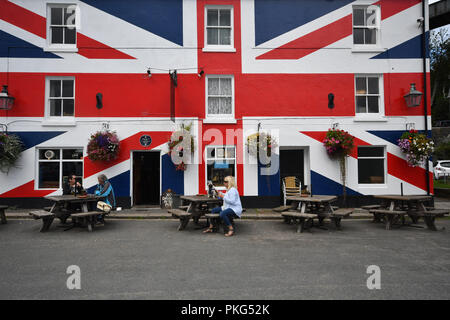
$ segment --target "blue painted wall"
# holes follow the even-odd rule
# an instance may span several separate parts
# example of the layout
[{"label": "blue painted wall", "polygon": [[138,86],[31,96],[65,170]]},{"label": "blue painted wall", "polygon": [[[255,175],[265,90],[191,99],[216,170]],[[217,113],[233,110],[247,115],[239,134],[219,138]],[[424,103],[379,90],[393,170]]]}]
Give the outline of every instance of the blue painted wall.
[{"label": "blue painted wall", "polygon": [[[258,196],[280,196],[280,173],[279,168],[275,175],[261,175],[261,168],[264,166],[258,162]],[[279,164],[279,155],[273,153],[272,158],[272,162],[277,161]]]},{"label": "blue painted wall", "polygon": [[[316,172],[311,170],[311,179],[312,195],[343,195],[343,189],[342,184],[336,182]],[[361,194],[347,187],[347,195],[361,195]]]},{"label": "blue painted wall", "polygon": [[0,57],[26,58],[62,58],[52,53],[43,51],[43,49],[23,40],[1,30],[0,31]]},{"label": "blue painted wall", "polygon": [[12,131],[8,131],[9,134],[14,134],[20,137],[24,145],[24,150],[31,148],[37,145],[53,138],[62,134],[66,132],[67,131],[54,131],[46,132],[40,131],[34,132],[30,131],[24,132],[17,131],[17,132]]},{"label": "blue painted wall", "polygon": [[[130,172],[129,170],[124,172],[123,173],[113,177],[108,177],[109,180],[113,188],[116,199],[118,197],[130,197]],[[88,193],[92,194],[96,191],[97,185],[95,185],[87,189]]]},{"label": "blue painted wall", "polygon": [[162,185],[161,193],[163,193],[170,188],[175,193],[180,195],[184,195],[184,171],[177,171],[169,155],[166,154],[162,156],[161,163]]},{"label": "blue painted wall", "polygon": [[[419,35],[394,47],[393,47],[382,53],[370,59],[422,59],[422,35]],[[429,31],[426,34],[426,44],[427,42],[426,51],[426,57],[429,58]]]}]

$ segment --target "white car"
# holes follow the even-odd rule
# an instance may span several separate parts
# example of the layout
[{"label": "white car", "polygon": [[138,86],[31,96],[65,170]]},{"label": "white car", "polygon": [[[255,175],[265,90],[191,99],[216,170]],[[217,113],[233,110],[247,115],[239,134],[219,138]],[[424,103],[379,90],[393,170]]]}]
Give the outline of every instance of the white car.
[{"label": "white car", "polygon": [[435,179],[440,179],[438,178],[446,176],[450,177],[450,160],[439,160],[434,168],[434,175]]}]

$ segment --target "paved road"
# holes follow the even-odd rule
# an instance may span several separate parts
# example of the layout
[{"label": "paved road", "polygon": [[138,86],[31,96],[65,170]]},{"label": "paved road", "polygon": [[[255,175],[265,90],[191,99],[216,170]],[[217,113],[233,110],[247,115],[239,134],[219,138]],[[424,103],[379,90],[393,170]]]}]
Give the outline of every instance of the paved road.
[{"label": "paved road", "polygon": [[[278,221],[239,221],[236,237],[226,238],[221,234],[204,235],[191,227],[183,232],[175,231],[178,224],[175,220],[111,220],[106,226],[90,234],[82,228],[67,231],[54,227],[47,233],[39,233],[39,222],[26,220],[9,220],[7,225],[0,225],[0,299],[191,299],[417,299],[450,299],[450,220],[440,220],[437,225],[446,227],[445,231],[431,232],[424,229],[405,228],[388,231],[368,221],[343,221],[344,231],[314,229],[312,233],[297,234],[294,227]],[[66,267],[77,264],[81,269],[81,290],[67,290],[66,285]],[[378,265],[381,269],[381,290],[368,290],[366,268],[370,265]]]}]

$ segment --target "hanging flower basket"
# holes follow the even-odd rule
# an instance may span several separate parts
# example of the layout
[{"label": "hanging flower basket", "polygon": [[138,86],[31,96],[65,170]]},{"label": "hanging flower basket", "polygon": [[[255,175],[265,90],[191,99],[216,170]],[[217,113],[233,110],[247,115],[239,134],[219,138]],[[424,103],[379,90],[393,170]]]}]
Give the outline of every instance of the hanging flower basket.
[{"label": "hanging flower basket", "polygon": [[266,157],[271,157],[272,153],[272,150],[278,146],[275,138],[269,134],[264,132],[260,132],[248,136],[246,144],[247,148],[249,154],[258,158],[259,160],[259,150],[268,156]]},{"label": "hanging flower basket", "polygon": [[4,133],[0,133],[0,171],[4,173],[9,173],[10,168],[14,167],[16,162],[20,156],[23,149],[23,144],[21,140],[18,135]]},{"label": "hanging flower basket", "polygon": [[120,147],[120,142],[115,132],[105,131],[99,131],[93,134],[92,134],[87,147],[87,153],[90,160],[95,161],[111,161],[117,159],[119,153]]},{"label": "hanging flower basket", "polygon": [[195,149],[195,145],[194,138],[190,132],[192,127],[192,123],[185,127],[184,126],[179,130],[173,132],[168,142],[169,154],[172,158],[172,155],[177,156],[183,160],[178,164],[174,163],[176,170],[183,171],[187,170],[186,163],[187,159],[186,158],[189,153],[193,154]]},{"label": "hanging flower basket", "polygon": [[354,146],[354,137],[347,132],[343,130],[335,129],[329,129],[324,140],[323,139],[323,144],[325,147],[328,155],[333,158],[342,158],[348,156],[351,152]]},{"label": "hanging flower basket", "polygon": [[433,151],[434,144],[432,140],[426,137],[426,135],[418,132],[417,130],[412,130],[403,133],[401,137],[398,141],[398,145],[402,152],[406,154],[406,159],[409,166],[414,167],[419,165],[425,162],[431,155]]}]

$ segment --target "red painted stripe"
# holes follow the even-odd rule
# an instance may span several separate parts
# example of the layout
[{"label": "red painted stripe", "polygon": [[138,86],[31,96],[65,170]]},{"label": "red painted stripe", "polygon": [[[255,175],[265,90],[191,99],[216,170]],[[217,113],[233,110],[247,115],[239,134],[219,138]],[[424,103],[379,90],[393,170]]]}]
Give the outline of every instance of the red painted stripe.
[{"label": "red painted stripe", "polygon": [[333,43],[352,34],[352,14],[345,17],[293,41],[259,56],[255,59],[291,59],[295,60],[299,59]]},{"label": "red painted stripe", "polygon": [[5,0],[0,0],[0,19],[1,19],[7,22],[25,30],[38,36],[45,39],[46,37],[46,19],[43,17],[31,11],[25,9],[9,1]]},{"label": "red painted stripe", "polygon": [[[170,137],[171,132],[165,131],[146,131],[137,133],[125,139],[120,141],[120,148],[119,157],[115,160],[110,162],[96,161],[92,161],[86,156],[84,159],[84,178],[89,177],[95,174],[107,169],[124,161],[130,159],[130,152],[133,150],[151,150],[158,146],[167,142]],[[152,142],[150,147],[142,147],[139,141],[140,137],[145,134],[148,135],[152,138]]]},{"label": "red painted stripe", "polygon": [[[421,189],[426,191],[426,182],[424,178],[426,170],[420,167],[410,167],[407,162],[407,161],[388,152],[387,155],[387,166],[388,174],[417,187]],[[317,132],[300,131],[300,133],[304,134],[322,143],[326,136],[326,131],[315,131]],[[358,138],[354,137],[354,143],[355,147],[350,155],[353,158],[357,159],[357,147],[364,145],[372,145]],[[431,172],[429,172],[430,186],[434,185],[433,184],[433,176]]]},{"label": "red painted stripe", "polygon": [[[267,52],[255,58],[258,59],[289,59],[296,60],[304,57],[320,49],[330,45],[348,36],[352,35],[352,16],[351,14],[332,23],[310,33],[300,38],[294,40],[284,45]],[[407,0],[403,1],[395,0],[379,0],[376,4],[381,6],[381,15],[382,21],[421,2],[420,0]]]},{"label": "red painted stripe", "polygon": [[[46,18],[39,15],[31,11],[5,0],[0,0],[0,19],[45,39],[47,31],[46,28]],[[120,51],[112,48],[104,44],[86,36],[80,33],[77,33],[77,40],[78,54],[90,59],[135,59],[135,58]]]},{"label": "red painted stripe", "polygon": [[46,196],[52,193],[58,189],[48,190],[34,190],[35,182],[33,179],[32,181],[31,181],[20,186],[10,190],[4,193],[0,194],[0,198],[22,198],[33,197],[38,198]]},{"label": "red painted stripe", "polygon": [[90,59],[135,59],[135,58],[122,52],[112,48],[106,45],[84,35],[80,33],[77,33],[77,40],[78,54]]}]

